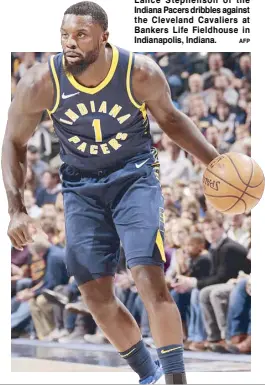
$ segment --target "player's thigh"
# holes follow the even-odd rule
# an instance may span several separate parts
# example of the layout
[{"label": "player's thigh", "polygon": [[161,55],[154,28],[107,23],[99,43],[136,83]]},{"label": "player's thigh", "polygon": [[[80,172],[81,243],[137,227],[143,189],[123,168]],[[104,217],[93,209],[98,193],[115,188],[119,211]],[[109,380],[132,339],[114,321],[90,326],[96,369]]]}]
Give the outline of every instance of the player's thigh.
[{"label": "player's thigh", "polygon": [[74,277],[79,285],[91,280],[99,278],[103,276],[114,275],[118,261],[119,255],[119,240],[111,216],[107,215],[104,207],[93,199],[88,197],[84,197],[72,191],[64,192],[65,223],[66,227],[66,262],[69,275]]},{"label": "player's thigh", "polygon": [[124,249],[127,263],[130,268],[139,265],[155,265],[162,266],[165,261],[164,246],[163,247],[164,237],[164,202],[160,185],[151,166],[146,165],[146,172],[133,183],[129,185],[122,197],[117,204],[113,213],[114,222],[122,244]]}]

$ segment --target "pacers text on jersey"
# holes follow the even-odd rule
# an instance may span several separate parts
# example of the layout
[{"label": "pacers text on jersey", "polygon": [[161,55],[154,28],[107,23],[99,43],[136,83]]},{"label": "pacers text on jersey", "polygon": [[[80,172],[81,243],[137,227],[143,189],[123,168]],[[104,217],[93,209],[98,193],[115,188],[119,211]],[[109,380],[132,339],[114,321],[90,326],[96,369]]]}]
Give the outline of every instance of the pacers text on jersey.
[{"label": "pacers text on jersey", "polygon": [[[118,121],[121,126],[125,121],[131,117],[131,114],[122,114],[121,112],[123,107],[117,104],[108,107],[107,101],[102,101],[99,107],[97,109],[96,106],[95,101],[91,100],[89,106],[82,103],[76,104],[76,108],[71,109],[67,109],[64,114],[69,120],[62,118],[59,120],[63,123],[71,125],[77,121],[79,117],[89,114],[93,117],[93,113],[97,113],[107,114]],[[106,143],[100,143],[91,145],[81,140],[79,136],[75,135],[69,138],[68,141],[76,146],[76,149],[82,152],[88,152],[92,155],[105,154],[110,154],[110,149],[114,150],[118,150],[122,145],[119,141],[124,141],[128,135],[127,133],[118,132],[117,134]],[[99,135],[100,139],[97,141],[101,142],[103,136]]]}]

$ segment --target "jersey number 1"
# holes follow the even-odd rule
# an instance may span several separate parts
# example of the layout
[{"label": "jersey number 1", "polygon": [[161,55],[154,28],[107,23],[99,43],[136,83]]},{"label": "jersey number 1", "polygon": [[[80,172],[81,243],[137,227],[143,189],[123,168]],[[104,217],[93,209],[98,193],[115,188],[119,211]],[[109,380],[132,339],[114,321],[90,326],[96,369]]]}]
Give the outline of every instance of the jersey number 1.
[{"label": "jersey number 1", "polygon": [[95,142],[102,142],[102,137],[101,124],[100,119],[94,119],[92,123],[93,129],[94,127],[95,137]]}]

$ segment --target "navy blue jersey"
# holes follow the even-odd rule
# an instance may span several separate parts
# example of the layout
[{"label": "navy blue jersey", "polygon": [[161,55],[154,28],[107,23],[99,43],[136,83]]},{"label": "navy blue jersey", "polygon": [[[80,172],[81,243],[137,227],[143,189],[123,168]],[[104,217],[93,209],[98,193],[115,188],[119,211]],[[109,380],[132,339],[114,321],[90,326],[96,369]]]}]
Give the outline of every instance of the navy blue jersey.
[{"label": "navy blue jersey", "polygon": [[105,79],[97,87],[89,88],[79,84],[73,76],[64,71],[64,57],[62,53],[57,54],[49,59],[49,66],[55,89],[54,107],[49,112],[53,122],[55,130],[60,142],[60,154],[62,161],[70,165],[90,172],[122,166],[131,161],[144,159],[152,155],[151,150],[151,142],[150,129],[145,104],[141,104],[133,97],[131,84],[132,78],[132,70],[134,63],[134,54],[111,45],[113,53],[111,67]]}]

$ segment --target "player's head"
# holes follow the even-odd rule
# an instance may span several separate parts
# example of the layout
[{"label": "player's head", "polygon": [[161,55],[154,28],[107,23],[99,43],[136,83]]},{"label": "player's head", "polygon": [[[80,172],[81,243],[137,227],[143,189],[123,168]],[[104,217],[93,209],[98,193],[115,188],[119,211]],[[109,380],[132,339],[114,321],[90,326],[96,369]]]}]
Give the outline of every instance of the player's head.
[{"label": "player's head", "polygon": [[88,1],[83,1],[70,6],[65,12],[61,27],[61,42],[65,60],[65,67],[66,71],[74,75],[80,74],[83,72],[98,59],[101,49],[104,48],[109,36],[108,30],[108,18],[106,12],[96,3]]}]

